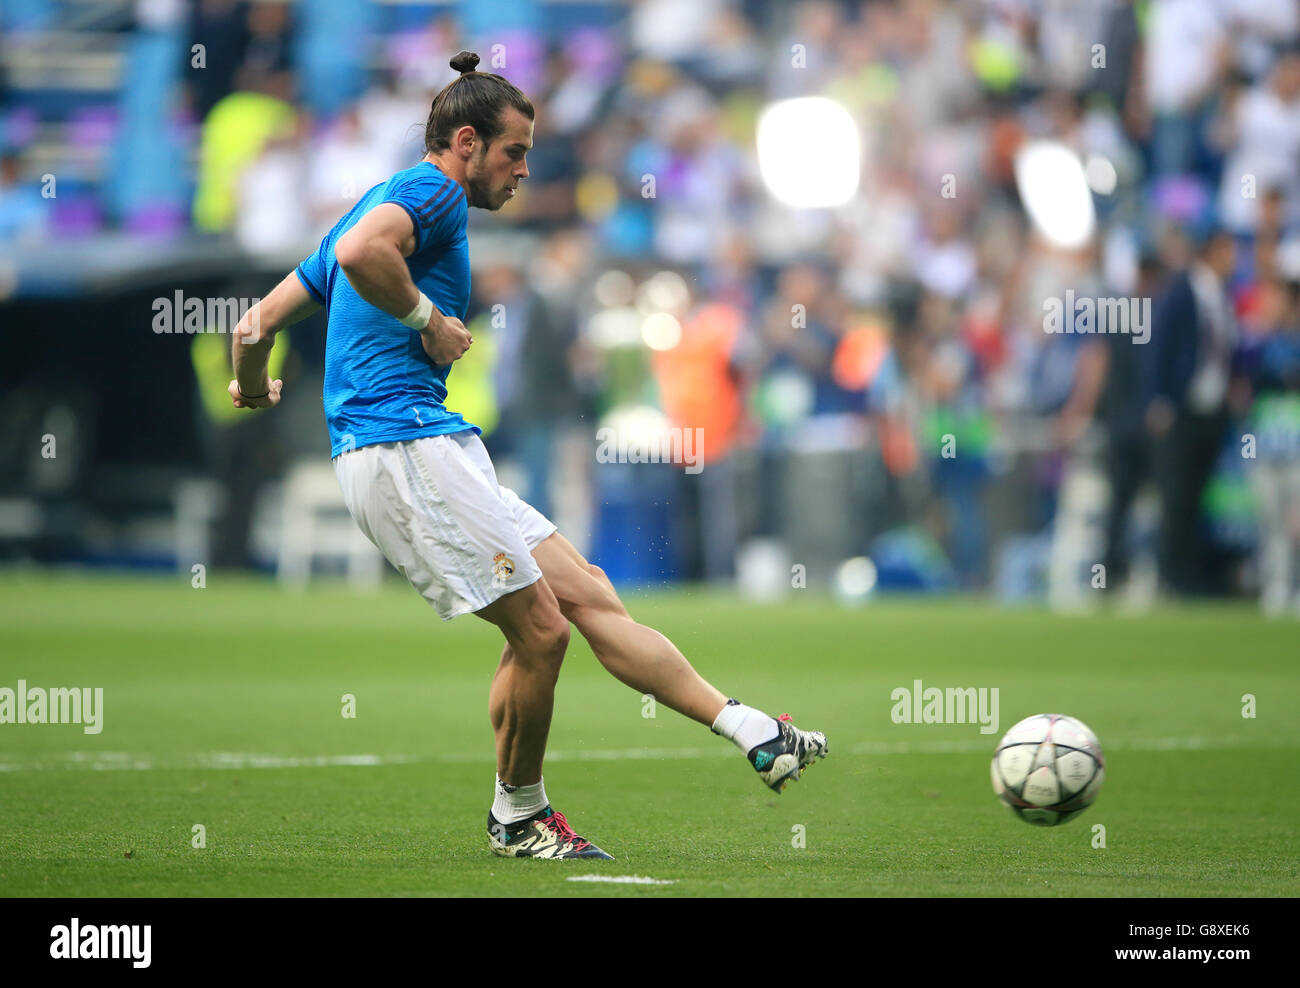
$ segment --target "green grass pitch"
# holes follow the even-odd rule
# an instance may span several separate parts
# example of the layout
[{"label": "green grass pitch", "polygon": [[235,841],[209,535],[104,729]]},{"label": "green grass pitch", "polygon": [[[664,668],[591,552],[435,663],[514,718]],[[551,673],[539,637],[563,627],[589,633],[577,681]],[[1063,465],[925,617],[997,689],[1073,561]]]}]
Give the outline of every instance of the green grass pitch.
[{"label": "green grass pitch", "polygon": [[[911,896],[1293,896],[1300,893],[1297,859],[1300,628],[1293,621],[1265,622],[1247,604],[1168,609],[1149,616],[1060,617],[1034,610],[1006,611],[982,601],[879,600],[853,611],[802,591],[786,604],[757,606],[723,595],[688,590],[629,599],[633,614],[672,637],[703,674],[730,695],[828,734],[831,754],[779,797],[764,788],[736,748],[662,706],[650,718],[641,697],[607,675],[576,633],[561,676],[545,776],[550,799],[578,829],[616,856],[614,862],[537,862],[493,857],[484,834],[494,770],[486,690],[500,650],[496,630],[470,617],[444,624],[408,589],[392,583],[371,597],[328,586],[297,595],[255,579],[211,572],[206,589],[191,589],[188,577],[133,579],[11,571],[0,575],[0,687],[103,687],[103,731],[90,736],[78,725],[0,724],[0,888],[9,896],[628,896],[828,895]],[[1023,716],[1041,712],[1072,713],[1097,731],[1107,756],[1107,779],[1095,806],[1061,828],[1034,828],[1014,819],[992,794],[987,765],[998,736]],[[981,734],[977,725],[894,724],[890,692],[920,679],[925,686],[999,688],[999,734]],[[646,876],[671,885],[569,882],[583,875]],[[344,694],[356,697],[356,718],[342,717]],[[1255,696],[1256,717],[1242,717],[1244,693]],[[195,824],[205,827],[206,848],[192,847]],[[1096,824],[1105,827],[1105,847],[1094,847]]]}]

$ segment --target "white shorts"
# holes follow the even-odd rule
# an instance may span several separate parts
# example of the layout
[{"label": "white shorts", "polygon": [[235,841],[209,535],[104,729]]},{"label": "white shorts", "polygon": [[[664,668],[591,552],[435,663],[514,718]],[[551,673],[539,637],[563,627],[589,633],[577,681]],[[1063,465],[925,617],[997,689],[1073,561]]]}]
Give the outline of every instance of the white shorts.
[{"label": "white shorts", "polygon": [[361,529],[391,563],[433,607],[443,620],[479,610],[504,595],[535,583],[542,575],[530,552],[557,529],[555,525],[510,490],[499,485],[490,458],[480,438],[470,430],[456,433],[367,446],[345,452],[333,460],[347,508]]}]

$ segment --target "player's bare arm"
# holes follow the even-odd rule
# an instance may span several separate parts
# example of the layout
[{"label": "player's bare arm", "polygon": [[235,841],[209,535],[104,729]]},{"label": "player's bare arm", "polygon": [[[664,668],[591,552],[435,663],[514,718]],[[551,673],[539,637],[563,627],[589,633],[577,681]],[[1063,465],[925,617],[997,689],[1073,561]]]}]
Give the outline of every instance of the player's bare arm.
[{"label": "player's bare arm", "polygon": [[[415,250],[416,240],[414,226],[408,212],[394,203],[382,203],[371,210],[340,238],[334,252],[340,267],[359,296],[367,302],[400,320],[417,308],[421,294],[411,277],[405,261]],[[420,332],[425,351],[437,365],[451,364],[466,352],[472,342],[472,336],[460,320],[442,313],[434,307],[426,325]]]},{"label": "player's bare arm", "polygon": [[279,402],[282,380],[270,380],[267,371],[269,357],[277,332],[311,315],[321,307],[304,288],[296,275],[290,272],[272,292],[249,309],[237,325],[232,335],[232,360],[235,376],[227,388],[236,408],[259,408],[272,407]]}]

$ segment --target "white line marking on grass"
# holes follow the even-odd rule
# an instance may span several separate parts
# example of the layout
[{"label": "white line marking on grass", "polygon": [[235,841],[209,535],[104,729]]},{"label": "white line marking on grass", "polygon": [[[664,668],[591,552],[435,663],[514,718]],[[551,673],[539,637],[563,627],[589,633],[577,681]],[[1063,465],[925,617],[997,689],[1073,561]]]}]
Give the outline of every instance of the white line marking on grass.
[{"label": "white line marking on grass", "polygon": [[[1243,747],[1287,748],[1300,747],[1300,741],[1274,738],[1256,738],[1244,736],[1216,737],[1195,736],[1149,739],[1138,738],[1115,742],[1102,742],[1103,753],[1118,751],[1153,751],[1229,749]],[[985,738],[924,742],[865,742],[848,747],[849,754],[872,755],[992,752],[998,742],[989,736]]]},{"label": "white line marking on grass", "polygon": [[36,755],[30,762],[0,761],[0,771],[17,771],[25,769],[80,768],[98,771],[178,769],[225,769],[325,767],[361,767],[413,763],[433,760],[427,755],[393,755],[353,754],[322,756],[283,756],[270,754],[221,752],[188,754],[137,754],[125,752],[63,752]]},{"label": "white line marking on grass", "polygon": [[[573,751],[556,750],[547,752],[546,757],[548,761],[570,760],[591,761],[694,759],[709,757],[729,757],[734,749],[724,746],[712,746],[708,748],[638,748],[616,749],[581,749]],[[490,752],[473,753],[451,753],[438,756],[436,760],[444,762],[495,762],[495,755]]]},{"label": "white line marking on grass", "polygon": [[[88,752],[82,751],[0,755],[0,772],[69,769],[101,771],[138,771],[188,769],[234,770],[333,767],[367,767],[431,763],[494,764],[495,754],[487,748],[480,752],[429,754],[350,754],[303,756],[231,752],[175,753]],[[1136,738],[1102,745],[1104,752],[1209,750],[1254,747],[1290,749],[1300,747],[1300,740],[1241,736],[1219,737]],[[736,758],[733,747],[719,744],[708,748],[645,748],[560,750],[547,752],[547,761],[695,760],[705,758]],[[997,742],[987,738],[938,741],[861,742],[841,749],[851,756],[882,756],[920,754],[990,754]]]},{"label": "white line marking on grass", "polygon": [[674,884],[676,880],[660,880],[644,876],[616,876],[594,875],[568,877],[565,881],[574,882],[598,882],[632,884],[663,885]]}]

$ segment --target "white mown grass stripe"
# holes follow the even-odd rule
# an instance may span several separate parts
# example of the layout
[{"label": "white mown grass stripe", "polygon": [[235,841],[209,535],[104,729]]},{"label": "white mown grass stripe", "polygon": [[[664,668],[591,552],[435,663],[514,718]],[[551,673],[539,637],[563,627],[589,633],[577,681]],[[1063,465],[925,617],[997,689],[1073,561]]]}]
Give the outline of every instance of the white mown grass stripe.
[{"label": "white mown grass stripe", "polygon": [[[367,767],[430,763],[463,763],[494,764],[496,755],[487,748],[480,752],[432,754],[351,754],[300,756],[239,752],[172,753],[90,752],[82,751],[0,755],[0,772],[59,769],[84,769],[96,771],[187,769],[272,769],[330,767]],[[1212,750],[1247,747],[1300,748],[1300,740],[1241,736],[1213,737],[1193,736],[1102,742],[1103,752]],[[720,744],[704,748],[647,748],[559,750],[546,753],[547,761],[692,760],[704,758],[737,758],[734,747]],[[851,756],[878,756],[920,754],[991,754],[997,742],[994,735],[966,739],[938,741],[865,742],[831,750],[829,758],[842,751]]]},{"label": "white mown grass stripe", "polygon": [[676,880],[661,880],[643,876],[617,876],[595,875],[572,876],[565,880],[572,882],[599,882],[629,884],[666,885],[674,884]]}]

